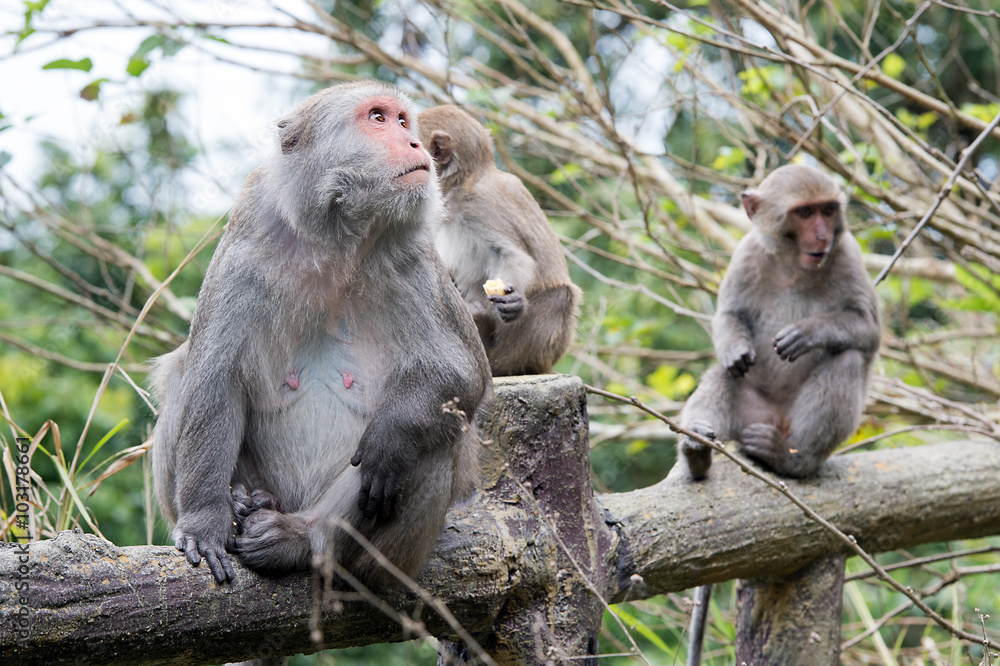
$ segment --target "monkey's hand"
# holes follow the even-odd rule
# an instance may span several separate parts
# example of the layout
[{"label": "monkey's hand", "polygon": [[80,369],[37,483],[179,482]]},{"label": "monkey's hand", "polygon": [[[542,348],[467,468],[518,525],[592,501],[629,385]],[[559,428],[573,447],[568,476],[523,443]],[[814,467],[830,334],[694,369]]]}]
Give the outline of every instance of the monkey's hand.
[{"label": "monkey's hand", "polygon": [[739,378],[746,374],[749,369],[756,361],[755,351],[749,340],[742,338],[723,350],[720,355],[720,362],[723,366],[733,378]]},{"label": "monkey's hand", "polygon": [[805,322],[801,322],[787,326],[777,333],[773,341],[773,347],[780,358],[791,362],[817,347],[821,346],[822,342],[815,333],[813,328]]},{"label": "monkey's hand", "polygon": [[358,448],[351,460],[352,466],[360,466],[361,482],[358,498],[358,506],[366,518],[376,518],[384,521],[392,517],[410,472],[416,460],[416,447],[410,442],[399,441],[382,431],[383,437],[378,438],[366,436],[362,438]]},{"label": "monkey's hand", "polygon": [[[177,550],[184,552],[189,562],[196,566],[200,564],[203,556],[217,583],[222,583],[233,580],[234,572],[227,551],[235,547],[234,536],[231,532],[232,514],[227,510],[222,516],[206,516],[204,512],[182,515],[173,531]],[[226,528],[220,530],[214,527],[219,523]]]},{"label": "monkey's hand", "polygon": [[507,285],[502,295],[491,295],[487,297],[494,305],[501,320],[505,323],[509,323],[522,315],[527,305],[527,301],[521,292],[516,289],[513,285]]}]

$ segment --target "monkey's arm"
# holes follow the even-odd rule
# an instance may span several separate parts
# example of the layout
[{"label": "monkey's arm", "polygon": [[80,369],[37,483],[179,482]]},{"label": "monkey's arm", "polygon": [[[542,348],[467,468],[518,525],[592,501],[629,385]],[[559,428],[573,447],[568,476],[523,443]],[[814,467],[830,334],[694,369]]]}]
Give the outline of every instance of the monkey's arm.
[{"label": "monkey's arm", "polygon": [[756,361],[750,322],[754,313],[746,309],[745,304],[754,302],[749,293],[751,288],[748,278],[748,272],[744,267],[744,259],[746,242],[741,242],[733,256],[730,266],[720,286],[716,315],[712,323],[712,339],[720,364],[734,378],[742,377]]},{"label": "monkey's arm", "polygon": [[831,268],[831,277],[836,277],[827,284],[827,289],[839,295],[838,299],[828,311],[793,323],[778,332],[774,340],[774,349],[782,359],[792,361],[813,349],[824,348],[832,352],[857,349],[870,358],[877,352],[881,341],[881,331],[877,296],[871,281],[864,269],[859,245],[852,235],[845,234],[842,238],[837,265]]},{"label": "monkey's arm", "polygon": [[233,570],[226,551],[233,548],[233,517],[229,495],[229,486],[244,433],[247,404],[234,372],[213,362],[211,349],[203,353],[189,355],[181,397],[184,407],[174,454],[178,519],[173,532],[176,548],[184,552],[191,563],[197,566],[204,557],[216,580],[220,583],[233,578]]},{"label": "monkey's arm", "polygon": [[784,360],[793,361],[814,349],[823,348],[835,353],[851,349],[857,349],[870,356],[876,352],[879,346],[880,334],[878,319],[863,308],[853,306],[837,311],[809,317],[786,327],[777,333],[774,339],[774,350]]},{"label": "monkey's arm", "polygon": [[[454,445],[463,424],[461,419],[445,411],[444,406],[454,398],[458,398],[457,408],[473,412],[485,384],[485,372],[462,377],[459,367],[451,367],[437,359],[429,361],[411,359],[413,363],[389,375],[384,382],[387,388],[383,401],[362,436],[350,463],[361,469],[361,485],[357,503],[365,516],[386,520],[394,514],[417,460],[437,448]],[[480,387],[478,394],[473,387],[477,382]]]},{"label": "monkey's arm", "polygon": [[178,514],[173,533],[176,547],[184,552],[191,564],[198,564],[203,556],[217,581],[232,580],[233,572],[226,552],[234,547],[233,515],[230,496],[230,484],[245,434],[249,404],[241,359],[261,357],[260,350],[254,349],[255,327],[262,324],[257,301],[260,291],[256,272],[237,259],[243,255],[231,244],[219,247],[203,286],[188,342],[189,346],[171,417],[175,419],[176,442],[157,442],[171,449],[169,457],[175,476],[174,503]]},{"label": "monkey's arm", "polygon": [[528,292],[532,289],[537,271],[536,262],[531,256],[508,239],[497,239],[503,242],[491,243],[491,249],[498,257],[496,264],[490,268],[493,278],[501,278],[507,285],[504,294],[486,296],[493,305],[497,316],[502,323],[508,324],[524,315],[529,305]]}]

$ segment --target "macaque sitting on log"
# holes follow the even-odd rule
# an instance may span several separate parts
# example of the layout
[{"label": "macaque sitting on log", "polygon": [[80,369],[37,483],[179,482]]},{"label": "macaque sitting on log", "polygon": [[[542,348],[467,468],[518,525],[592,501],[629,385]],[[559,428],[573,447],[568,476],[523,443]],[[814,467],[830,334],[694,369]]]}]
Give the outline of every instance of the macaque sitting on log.
[{"label": "macaque sitting on log", "polygon": [[[788,165],[773,171],[758,187],[742,194],[742,204],[756,227],[739,242],[719,291],[717,311],[713,321],[713,342],[720,363],[707,371],[682,411],[681,425],[707,437],[739,441],[743,452],[784,477],[802,477],[813,473],[860,424],[872,364],[880,344],[881,335],[877,297],[863,265],[859,245],[845,227],[846,197],[828,175],[808,165]],[[679,441],[679,464],[686,465],[692,479],[704,479],[711,465],[711,448],[683,435]]]},{"label": "macaque sitting on log", "polygon": [[518,178],[495,167],[492,142],[486,129],[470,115],[454,105],[430,108],[420,114],[420,135],[437,165],[448,213],[436,233],[435,244],[477,325],[494,376],[548,373],[566,351],[574,335],[580,290],[571,282],[560,245],[544,213]]},{"label": "macaque sitting on log", "polygon": [[469,421],[491,385],[487,359],[467,310],[433,247],[433,230],[445,209],[431,158],[419,141],[411,101],[394,88],[375,81],[333,87],[311,96],[278,123],[280,148],[248,177],[204,279],[188,341],[156,362],[152,382],[162,406],[154,432],[153,469],[160,504],[173,529],[176,546],[194,566],[204,559],[219,584],[234,578],[229,552],[253,569],[273,573],[310,567],[314,554],[323,554],[368,585],[387,583],[388,574],[341,525],[351,525],[398,567],[412,576],[435,545],[449,504],[469,490],[477,475],[478,438]]}]

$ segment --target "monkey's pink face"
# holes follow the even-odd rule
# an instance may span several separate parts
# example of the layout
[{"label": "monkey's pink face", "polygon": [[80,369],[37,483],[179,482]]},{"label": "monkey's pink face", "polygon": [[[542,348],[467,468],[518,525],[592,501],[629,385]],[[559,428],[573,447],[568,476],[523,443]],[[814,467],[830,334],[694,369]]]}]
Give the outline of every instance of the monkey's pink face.
[{"label": "monkey's pink face", "polygon": [[395,173],[393,181],[405,188],[416,188],[426,186],[430,181],[431,158],[418,139],[411,131],[411,120],[409,111],[401,101],[391,96],[376,96],[364,100],[357,108],[357,121],[362,133],[381,145],[387,158],[387,164]]},{"label": "monkey's pink face", "polygon": [[797,244],[800,267],[807,269],[815,269],[823,265],[830,252],[840,221],[840,205],[837,200],[806,203],[790,209],[788,213],[788,224]]}]

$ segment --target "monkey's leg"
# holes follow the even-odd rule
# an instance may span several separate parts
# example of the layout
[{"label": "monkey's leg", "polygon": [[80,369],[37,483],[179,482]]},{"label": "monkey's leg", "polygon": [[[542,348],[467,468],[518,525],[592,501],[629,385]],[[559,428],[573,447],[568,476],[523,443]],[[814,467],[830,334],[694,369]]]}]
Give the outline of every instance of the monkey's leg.
[{"label": "monkey's leg", "polygon": [[[738,413],[736,396],[739,390],[739,380],[731,377],[722,366],[717,365],[708,369],[703,375],[697,388],[687,401],[681,413],[680,422],[682,426],[706,437],[717,438],[722,441],[733,438],[737,431],[733,416]],[[685,464],[692,478],[698,480],[704,479],[711,464],[712,449],[706,445],[682,434],[678,441],[678,451],[684,455],[678,457],[678,464]]]},{"label": "monkey's leg", "polygon": [[832,356],[818,367],[800,389],[788,412],[785,427],[778,427],[769,423],[753,423],[744,428],[742,435],[742,448],[746,454],[761,461],[780,475],[797,478],[814,473],[838,445],[857,430],[863,409],[866,384],[866,371],[862,354],[856,350],[848,350]]}]

